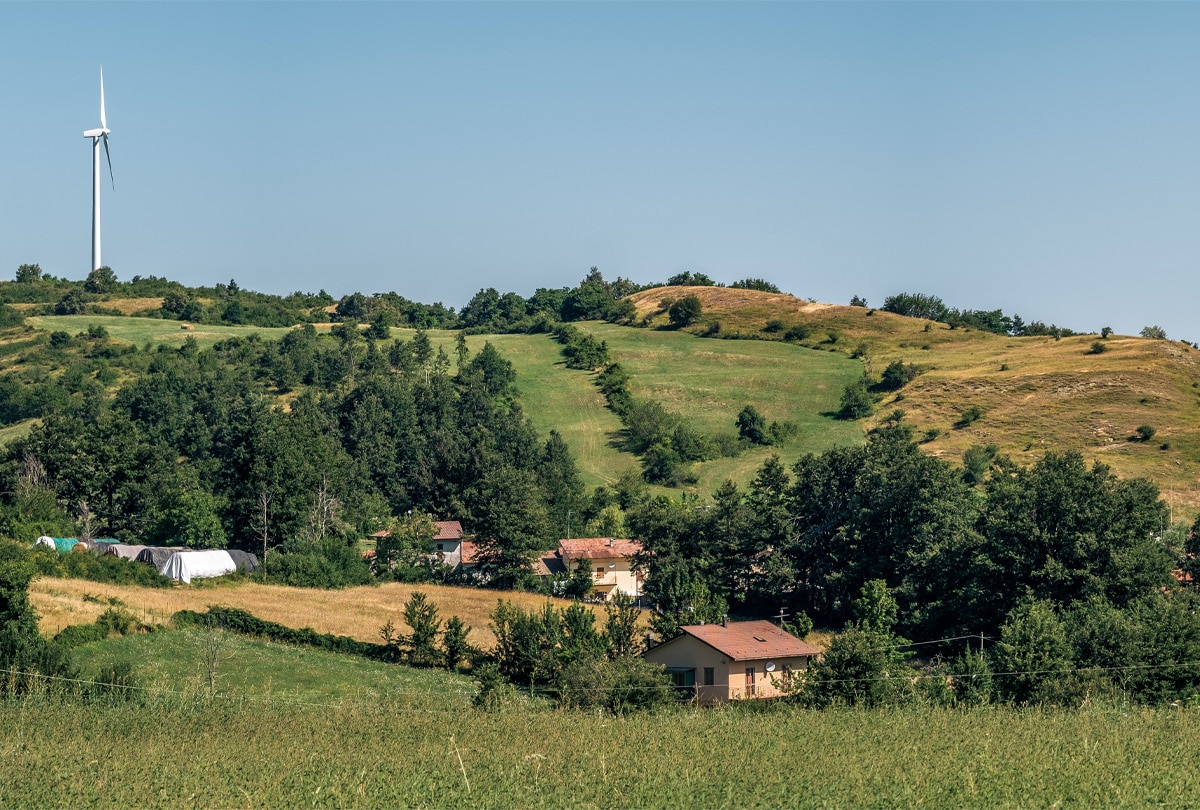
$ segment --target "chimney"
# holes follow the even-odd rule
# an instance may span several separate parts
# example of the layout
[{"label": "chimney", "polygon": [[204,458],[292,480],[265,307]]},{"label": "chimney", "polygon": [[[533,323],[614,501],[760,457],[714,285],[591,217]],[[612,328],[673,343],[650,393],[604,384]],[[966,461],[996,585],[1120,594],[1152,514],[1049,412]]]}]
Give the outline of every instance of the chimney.
[{"label": "chimney", "polygon": [[722,627],[728,627],[728,616],[729,615],[725,614],[722,619]]}]

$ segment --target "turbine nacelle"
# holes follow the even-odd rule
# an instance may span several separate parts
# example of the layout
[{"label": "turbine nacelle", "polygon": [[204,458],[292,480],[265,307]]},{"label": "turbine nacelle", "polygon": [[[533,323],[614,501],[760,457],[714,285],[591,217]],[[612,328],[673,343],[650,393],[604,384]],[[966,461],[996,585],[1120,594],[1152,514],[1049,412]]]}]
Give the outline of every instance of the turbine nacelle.
[{"label": "turbine nacelle", "polygon": [[99,138],[110,134],[110,130],[102,128],[83,131],[83,137],[94,138]]}]

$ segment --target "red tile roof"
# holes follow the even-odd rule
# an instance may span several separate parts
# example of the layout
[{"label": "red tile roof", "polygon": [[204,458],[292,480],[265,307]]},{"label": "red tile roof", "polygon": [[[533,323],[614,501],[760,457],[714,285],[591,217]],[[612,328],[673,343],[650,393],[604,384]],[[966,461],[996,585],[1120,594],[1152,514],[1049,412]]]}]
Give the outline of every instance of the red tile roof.
[{"label": "red tile roof", "polygon": [[628,558],[642,551],[642,544],[637,541],[625,539],[602,538],[561,539],[559,548],[562,556],[565,560],[580,559],[595,559]]},{"label": "red tile roof", "polygon": [[435,521],[435,525],[438,530],[432,540],[457,540],[461,539],[463,533],[461,525],[459,521]]},{"label": "red tile roof", "polygon": [[461,545],[461,564],[465,565],[474,564],[479,562],[479,545],[474,541],[464,540]]},{"label": "red tile roof", "polygon": [[[460,521],[435,521],[434,524],[437,530],[432,540],[457,540],[461,539],[463,533]],[[374,538],[385,538],[390,536],[389,530],[382,530],[369,535]]]},{"label": "red tile roof", "polygon": [[714,624],[683,626],[681,630],[714,648],[732,660],[747,660],[819,655],[822,650],[797,638],[766,620],[731,622],[726,625]]}]

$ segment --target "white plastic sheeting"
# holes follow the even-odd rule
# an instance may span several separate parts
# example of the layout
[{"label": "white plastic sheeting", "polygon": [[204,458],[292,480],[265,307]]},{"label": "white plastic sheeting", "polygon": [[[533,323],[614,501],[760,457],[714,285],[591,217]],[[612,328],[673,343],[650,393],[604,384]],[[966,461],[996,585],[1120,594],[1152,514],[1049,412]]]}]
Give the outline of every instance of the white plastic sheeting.
[{"label": "white plastic sheeting", "polygon": [[204,550],[202,551],[181,551],[172,555],[159,570],[161,574],[172,579],[188,583],[194,578],[216,577],[235,571],[237,567],[229,553],[223,550]]}]

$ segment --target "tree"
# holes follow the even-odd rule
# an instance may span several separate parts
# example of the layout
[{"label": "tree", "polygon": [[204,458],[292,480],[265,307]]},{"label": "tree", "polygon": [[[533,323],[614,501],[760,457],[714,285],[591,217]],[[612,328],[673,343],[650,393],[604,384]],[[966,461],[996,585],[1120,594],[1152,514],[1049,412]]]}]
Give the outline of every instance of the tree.
[{"label": "tree", "polygon": [[670,324],[675,328],[681,328],[691,325],[700,319],[702,312],[702,303],[696,295],[685,295],[673,303],[668,309],[668,316]]},{"label": "tree", "polygon": [[443,658],[437,647],[437,638],[440,626],[437,609],[422,591],[414,591],[404,606],[404,618],[410,629],[410,634],[404,639],[408,647],[407,654],[408,663],[413,666],[428,667],[437,666]]},{"label": "tree", "polygon": [[471,628],[456,615],[450,618],[446,623],[442,638],[443,658],[446,668],[452,671],[457,671],[461,661],[469,657],[473,649],[467,639]]},{"label": "tree", "polygon": [[0,545],[0,667],[6,674],[0,681],[0,689],[26,692],[38,681],[31,675],[73,677],[75,673],[71,662],[69,650],[58,644],[45,640],[38,632],[37,617],[28,599],[28,588],[36,573],[27,552],[16,544],[4,543]]},{"label": "tree", "polygon": [[740,439],[756,445],[769,445],[773,443],[768,427],[767,420],[751,405],[746,405],[738,415],[736,423]]},{"label": "tree", "polygon": [[636,655],[640,650],[637,635],[638,631],[637,626],[641,611],[634,605],[633,598],[626,594],[618,592],[604,604],[606,619],[604,638],[609,658],[614,659]]},{"label": "tree", "polygon": [[118,282],[115,274],[109,266],[103,266],[91,271],[84,282],[84,290],[89,293],[100,294],[111,292],[116,289]]},{"label": "tree", "polygon": [[1019,704],[1041,703],[1060,704],[1067,695],[1066,684],[1067,671],[1073,668],[1072,651],[1063,624],[1051,604],[1043,600],[1031,600],[1018,605],[1001,628],[1001,638],[993,651],[994,671],[1005,675],[997,680],[997,690],[1007,699]]},{"label": "tree", "polygon": [[1166,331],[1162,327],[1155,325],[1144,327],[1140,333],[1141,336],[1147,338],[1164,340],[1168,337]]},{"label": "tree", "polygon": [[21,264],[16,271],[15,280],[18,283],[34,284],[40,282],[42,275],[42,270],[38,264]]},{"label": "tree", "polygon": [[377,539],[374,566],[377,576],[390,577],[402,582],[412,582],[427,578],[430,571],[429,556],[433,540],[438,530],[431,516],[419,510],[409,510],[403,517],[389,521],[385,536]]},{"label": "tree", "polygon": [[68,291],[55,305],[54,310],[54,315],[69,315],[82,314],[86,312],[89,301],[89,299],[85,293],[77,288]]},{"label": "tree", "polygon": [[847,420],[855,420],[864,418],[870,415],[873,409],[873,402],[865,377],[846,386],[843,392],[836,416],[840,419]]},{"label": "tree", "polygon": [[944,321],[950,312],[939,297],[924,294],[901,293],[886,297],[881,309],[887,312],[934,321]]}]

